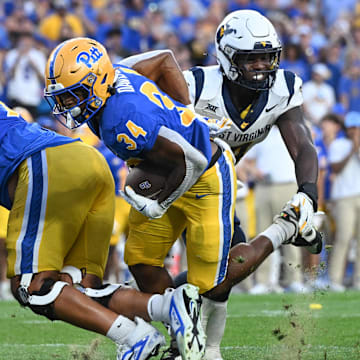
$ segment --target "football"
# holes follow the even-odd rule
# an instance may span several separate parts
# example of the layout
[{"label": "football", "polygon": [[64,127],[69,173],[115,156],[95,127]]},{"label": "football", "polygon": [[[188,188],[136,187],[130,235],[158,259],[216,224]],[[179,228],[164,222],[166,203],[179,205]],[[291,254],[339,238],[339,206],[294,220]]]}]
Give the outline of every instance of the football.
[{"label": "football", "polygon": [[166,170],[162,169],[151,163],[146,161],[142,161],[139,165],[131,168],[128,175],[126,179],[125,186],[131,186],[134,191],[138,194],[146,197],[152,199],[157,199],[164,187],[168,174]]}]

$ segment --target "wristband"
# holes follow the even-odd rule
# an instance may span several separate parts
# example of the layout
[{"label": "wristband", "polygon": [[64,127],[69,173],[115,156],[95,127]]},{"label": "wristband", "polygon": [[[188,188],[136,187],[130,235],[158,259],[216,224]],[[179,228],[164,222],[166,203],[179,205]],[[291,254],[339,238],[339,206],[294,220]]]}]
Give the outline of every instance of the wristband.
[{"label": "wristband", "polygon": [[305,182],[300,185],[298,189],[298,192],[302,192],[309,196],[312,201],[312,203],[314,211],[315,213],[317,210],[318,206],[317,202],[318,198],[317,185],[313,183]]}]

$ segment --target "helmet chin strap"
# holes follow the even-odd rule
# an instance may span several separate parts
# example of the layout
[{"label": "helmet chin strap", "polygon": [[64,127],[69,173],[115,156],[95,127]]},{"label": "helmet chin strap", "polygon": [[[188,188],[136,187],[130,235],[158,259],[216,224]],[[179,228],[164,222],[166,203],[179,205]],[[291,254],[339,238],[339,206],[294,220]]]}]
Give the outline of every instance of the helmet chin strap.
[{"label": "helmet chin strap", "polygon": [[66,124],[67,128],[71,129],[72,127],[73,120],[71,114],[68,112],[66,116]]},{"label": "helmet chin strap", "polygon": [[234,81],[239,77],[239,73],[237,68],[233,66],[231,66],[229,70],[229,74],[230,80]]}]

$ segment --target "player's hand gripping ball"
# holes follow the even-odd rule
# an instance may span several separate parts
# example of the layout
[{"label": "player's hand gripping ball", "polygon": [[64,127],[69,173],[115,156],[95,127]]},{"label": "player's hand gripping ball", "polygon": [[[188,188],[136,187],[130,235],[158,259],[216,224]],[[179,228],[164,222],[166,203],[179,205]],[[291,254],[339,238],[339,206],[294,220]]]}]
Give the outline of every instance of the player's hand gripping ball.
[{"label": "player's hand gripping ball", "polygon": [[125,187],[129,186],[138,194],[142,196],[146,197],[150,199],[157,199],[159,195],[164,188],[167,175],[166,171],[146,161],[142,161],[140,164],[130,169],[130,171],[126,179]]}]

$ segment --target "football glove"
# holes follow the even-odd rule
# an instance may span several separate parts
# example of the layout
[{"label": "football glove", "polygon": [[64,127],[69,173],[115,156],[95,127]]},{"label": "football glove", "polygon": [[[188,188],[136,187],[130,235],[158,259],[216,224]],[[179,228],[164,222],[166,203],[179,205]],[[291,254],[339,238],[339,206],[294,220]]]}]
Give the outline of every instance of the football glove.
[{"label": "football glove", "polygon": [[322,233],[317,230],[313,227],[309,233],[304,237],[304,235],[298,235],[298,236],[292,244],[295,246],[304,247],[311,253],[314,254],[318,254],[322,251],[323,245],[323,237]]},{"label": "football glove", "polygon": [[168,209],[164,207],[155,200],[149,199],[136,193],[130,186],[126,186],[124,191],[120,191],[120,195],[133,207],[138,211],[148,218],[153,219],[161,218]]},{"label": "football glove", "polygon": [[296,210],[299,214],[299,218],[298,222],[299,226],[299,232],[302,236],[302,234],[310,234],[313,227],[313,219],[314,213],[313,202],[310,197],[306,194],[302,192],[297,192],[290,201],[291,204]]},{"label": "football glove", "polygon": [[219,119],[214,119],[203,116],[197,113],[195,109],[193,104],[190,104],[186,106],[196,115],[199,120],[207,125],[209,129],[210,136],[213,137],[219,136],[221,134],[227,131],[231,128],[233,121],[229,118],[222,117],[222,119],[218,120]]},{"label": "football glove", "polygon": [[274,223],[280,223],[284,226],[291,226],[294,231],[293,235],[286,241],[282,243],[287,244],[291,244],[295,246],[301,247],[305,247],[310,253],[314,254],[318,254],[321,252],[323,244],[323,238],[321,233],[316,230],[314,226],[310,226],[308,231],[300,233],[299,215],[297,209],[293,206],[291,202],[288,202],[282,210],[282,212],[274,218]]},{"label": "football glove", "polygon": [[219,120],[217,119],[207,119],[207,124],[209,128],[209,132],[211,137],[216,137],[227,131],[231,128],[232,123],[233,123],[231,119],[229,118],[221,117],[223,118]]}]

